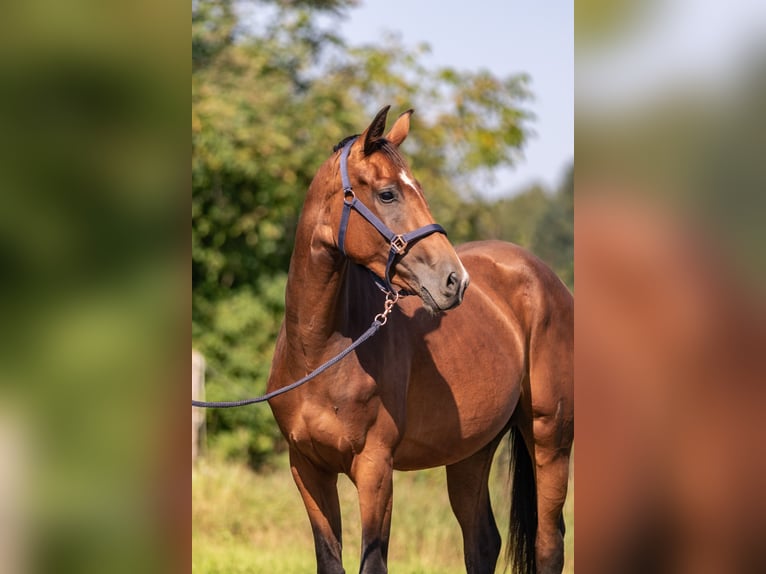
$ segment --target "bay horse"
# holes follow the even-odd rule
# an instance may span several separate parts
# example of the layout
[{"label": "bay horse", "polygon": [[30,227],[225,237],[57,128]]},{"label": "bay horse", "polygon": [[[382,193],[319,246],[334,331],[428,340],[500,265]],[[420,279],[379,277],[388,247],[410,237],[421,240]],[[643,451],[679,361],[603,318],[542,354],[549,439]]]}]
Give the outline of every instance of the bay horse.
[{"label": "bay horse", "polygon": [[518,246],[496,241],[474,242],[454,249],[440,226],[434,224],[422,189],[399,150],[409,131],[411,110],[401,114],[384,137],[388,107],[383,108],[361,135],[343,141],[318,171],[309,188],[298,224],[285,295],[286,309],[267,385],[272,392],[302,377],[338,353],[361,334],[384,305],[399,298],[391,290],[417,295],[398,300],[375,337],[306,385],[268,401],[288,445],[292,474],[306,507],[313,534],[318,573],[343,573],[341,521],[337,484],[339,472],[348,475],[358,491],[362,528],[361,573],[386,573],[393,495],[392,472],[446,466],[449,502],[462,530],[466,570],[470,573],[494,572],[502,543],[489,502],[488,477],[493,456],[503,436],[511,431],[513,480],[508,552],[517,573],[560,573],[563,567],[563,505],[566,498],[573,430],[573,296],[547,265]]}]

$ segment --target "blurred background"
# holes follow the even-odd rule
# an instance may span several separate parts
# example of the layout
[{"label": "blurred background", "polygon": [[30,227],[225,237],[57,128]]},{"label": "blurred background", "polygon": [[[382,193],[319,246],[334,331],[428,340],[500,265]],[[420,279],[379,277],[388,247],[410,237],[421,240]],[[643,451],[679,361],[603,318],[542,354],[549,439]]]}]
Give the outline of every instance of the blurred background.
[{"label": "blurred background", "polygon": [[0,270],[0,572],[144,572],[169,569],[172,550],[189,538],[177,528],[170,528],[173,512],[189,513],[171,493],[178,488],[167,470],[182,463],[188,468],[188,451],[171,448],[174,429],[187,421],[187,394],[176,397],[187,377],[188,337],[189,272],[185,214],[188,207],[188,8],[170,4],[35,0],[4,5],[0,30]]},{"label": "blurred background", "polygon": [[766,166],[763,160],[766,147],[766,6],[763,2],[733,1],[654,0],[649,2],[584,0],[576,5],[576,141],[575,258],[577,267],[576,340],[578,511],[577,564],[586,572],[664,572],[697,573],[766,571],[763,547],[766,465],[763,447],[766,435],[760,411],[766,400],[764,285]]}]

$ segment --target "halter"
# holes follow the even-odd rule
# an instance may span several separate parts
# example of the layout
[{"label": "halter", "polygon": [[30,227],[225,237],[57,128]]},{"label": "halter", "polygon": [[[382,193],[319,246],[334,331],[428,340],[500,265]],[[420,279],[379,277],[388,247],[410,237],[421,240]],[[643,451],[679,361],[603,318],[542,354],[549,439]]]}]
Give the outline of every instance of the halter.
[{"label": "halter", "polygon": [[397,291],[390,282],[390,274],[397,256],[405,252],[410,244],[436,232],[447,235],[443,227],[435,223],[427,225],[403,234],[396,234],[389,228],[355,196],[348,175],[348,157],[352,144],[358,139],[354,137],[347,142],[342,149],[340,160],[340,168],[344,197],[344,203],[339,232],[338,243],[340,249],[344,256],[347,256],[345,249],[345,239],[351,210],[353,209],[375,228],[390,244],[389,252],[383,280],[379,282],[379,286],[388,292],[400,295],[409,294],[404,291]]}]

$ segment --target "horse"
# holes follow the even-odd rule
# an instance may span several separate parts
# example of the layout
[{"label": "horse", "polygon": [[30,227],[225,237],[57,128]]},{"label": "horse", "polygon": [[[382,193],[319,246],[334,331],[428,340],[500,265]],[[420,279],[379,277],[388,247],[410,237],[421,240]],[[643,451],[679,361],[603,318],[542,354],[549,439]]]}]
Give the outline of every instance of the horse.
[{"label": "horse", "polygon": [[512,474],[508,558],[518,573],[561,573],[564,559],[562,508],[566,497],[574,429],[573,378],[573,296],[561,281],[542,261],[516,245],[497,241],[470,242],[455,249],[430,214],[424,192],[398,148],[409,134],[411,110],[402,113],[384,136],[388,107],[384,107],[360,135],[345,139],[321,166],[310,185],[298,223],[285,294],[285,316],[277,340],[267,391],[282,389],[340,352],[364,331],[375,314],[384,325],[377,334],[309,383],[268,401],[277,423],[288,444],[291,472],[304,503],[312,529],[318,573],[344,573],[337,478],[344,472],[357,488],[362,526],[360,573],[386,573],[393,498],[392,471],[446,467],[448,498],[462,532],[467,573],[494,573],[502,545],[490,502],[487,480],[495,451],[504,436],[511,434]]}]

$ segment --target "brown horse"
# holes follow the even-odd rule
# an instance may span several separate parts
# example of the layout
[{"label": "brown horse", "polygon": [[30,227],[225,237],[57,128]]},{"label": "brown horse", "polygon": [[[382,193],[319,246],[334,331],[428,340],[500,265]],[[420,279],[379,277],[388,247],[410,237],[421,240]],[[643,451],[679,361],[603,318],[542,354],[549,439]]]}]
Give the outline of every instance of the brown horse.
[{"label": "brown horse", "polygon": [[[277,343],[268,389],[274,391],[306,375],[357,338],[384,307],[382,283],[420,296],[403,298],[375,337],[310,383],[270,401],[273,413],[289,445],[292,473],[306,507],[314,536],[318,572],[343,573],[340,510],[336,485],[339,472],[347,474],[358,490],[362,526],[361,573],[386,572],[393,495],[392,472],[446,466],[449,500],[462,530],[467,572],[494,572],[501,544],[489,500],[488,477],[493,455],[502,437],[510,430],[513,441],[513,477],[509,553],[518,572],[561,572],[563,565],[563,506],[566,496],[573,431],[573,298],[564,285],[541,261],[517,246],[499,242],[470,243],[455,251],[431,217],[423,191],[398,150],[409,131],[410,110],[399,117],[384,138],[387,106],[356,140],[349,140],[321,166],[309,189],[297,231],[286,291],[286,315]],[[356,209],[343,208],[354,198],[386,229],[405,234],[388,241],[380,227]],[[426,229],[415,241],[407,232]]]}]

